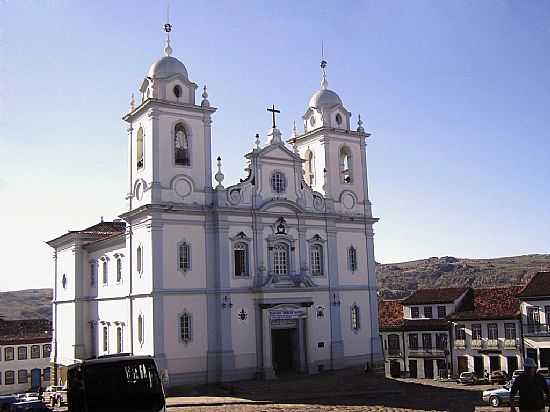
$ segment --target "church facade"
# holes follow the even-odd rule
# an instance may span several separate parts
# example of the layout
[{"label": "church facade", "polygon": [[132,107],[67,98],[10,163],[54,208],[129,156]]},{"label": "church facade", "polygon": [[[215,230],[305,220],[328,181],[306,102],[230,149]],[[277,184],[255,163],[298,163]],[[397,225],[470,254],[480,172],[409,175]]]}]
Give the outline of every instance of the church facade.
[{"label": "church facade", "polygon": [[273,378],[284,372],[310,373],[383,361],[378,328],[378,311],[373,242],[373,217],[368,195],[366,145],[368,137],[359,118],[357,129],[351,127],[351,116],[338,95],[328,88],[323,61],[321,89],[312,95],[303,118],[304,130],[284,139],[274,121],[263,144],[258,135],[255,146],[246,155],[247,175],[237,184],[225,186],[219,157],[214,187],[211,155],[212,119],[215,113],[205,88],[200,102],[195,101],[197,85],[191,81],[184,63],[173,57],[168,38],[165,55],[151,66],[140,88],[141,97],[124,117],[128,132],[128,209],[113,222],[103,222],[81,231],[71,231],[48,242],[54,251],[53,348],[54,379],[60,381],[66,366],[82,359],[120,352],[154,356],[169,385],[255,378]]}]

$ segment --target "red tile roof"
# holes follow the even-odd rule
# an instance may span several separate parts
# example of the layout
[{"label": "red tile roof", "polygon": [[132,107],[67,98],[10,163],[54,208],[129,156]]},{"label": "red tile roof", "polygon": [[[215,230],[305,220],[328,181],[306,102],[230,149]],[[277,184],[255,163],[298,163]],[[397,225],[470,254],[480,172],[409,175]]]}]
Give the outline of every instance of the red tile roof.
[{"label": "red tile roof", "polygon": [[66,235],[73,235],[77,234],[82,236],[84,240],[93,241],[103,240],[112,237],[117,236],[125,232],[126,223],[122,221],[117,221],[107,222],[101,221],[101,222],[82,230],[71,231],[56,238],[47,242],[51,246],[53,247],[56,241],[63,239]]},{"label": "red tile roof", "polygon": [[469,289],[466,287],[454,287],[456,288],[423,289],[419,289],[403,301],[403,305],[433,304],[452,303],[466,292]]},{"label": "red tile roof", "polygon": [[51,336],[52,326],[50,321],[45,319],[15,320],[6,320],[0,319],[0,345],[31,343],[46,343],[51,341]]},{"label": "red tile roof", "polygon": [[520,303],[516,296],[522,286],[509,286],[507,287],[502,287],[475,289],[465,297],[463,303],[457,312],[450,314],[447,318],[450,320],[460,320],[511,319],[519,317],[520,313]]},{"label": "red tile roof", "polygon": [[383,300],[379,302],[379,324],[380,330],[397,327],[400,327],[403,323],[403,309],[402,300]]},{"label": "red tile roof", "polygon": [[550,272],[539,272],[518,292],[518,297],[523,298],[550,297]]}]

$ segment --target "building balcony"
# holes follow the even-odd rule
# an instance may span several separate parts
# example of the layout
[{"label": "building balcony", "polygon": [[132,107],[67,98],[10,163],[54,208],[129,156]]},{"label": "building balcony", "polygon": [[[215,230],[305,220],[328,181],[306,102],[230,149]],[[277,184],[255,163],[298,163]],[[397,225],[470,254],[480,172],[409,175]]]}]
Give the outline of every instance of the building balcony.
[{"label": "building balcony", "polygon": [[550,336],[550,325],[548,324],[533,323],[529,323],[527,324],[523,324],[523,328],[524,336]]},{"label": "building balcony", "polygon": [[457,349],[466,349],[466,341],[463,339],[456,339],[454,342],[454,347]]},{"label": "building balcony", "polygon": [[474,349],[482,349],[483,347],[483,340],[479,339],[476,339],[471,341],[471,348]]},{"label": "building balcony", "polygon": [[520,346],[519,345],[518,339],[505,339],[503,343],[504,350],[505,349],[516,349]]},{"label": "building balcony", "polygon": [[500,343],[498,339],[490,339],[483,341],[483,348],[486,349],[499,349],[500,347]]},{"label": "building balcony", "polygon": [[409,348],[408,356],[413,357],[432,357],[436,356],[445,357],[446,353],[446,348],[430,347],[418,347],[416,348]]}]

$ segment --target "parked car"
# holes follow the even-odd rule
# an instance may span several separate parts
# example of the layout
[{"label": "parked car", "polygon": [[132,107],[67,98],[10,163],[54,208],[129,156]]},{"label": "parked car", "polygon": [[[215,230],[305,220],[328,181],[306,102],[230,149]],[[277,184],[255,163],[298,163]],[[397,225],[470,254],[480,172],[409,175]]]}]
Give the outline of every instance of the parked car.
[{"label": "parked car", "polygon": [[14,395],[2,395],[4,396],[0,396],[0,411],[7,410],[9,410],[10,405],[17,402],[18,398]]},{"label": "parked car", "polygon": [[548,378],[550,377],[550,373],[549,368],[545,367],[537,369],[537,372],[546,378]]},{"label": "parked car", "polygon": [[496,384],[494,383],[504,385],[505,383],[509,381],[507,373],[504,371],[492,371],[489,377],[489,383]]},{"label": "parked car", "polygon": [[67,404],[67,391],[66,387],[62,386],[57,386],[53,385],[47,387],[43,394],[43,399],[45,403],[52,406],[59,405],[59,406]]},{"label": "parked car", "polygon": [[525,371],[522,369],[518,369],[514,371],[511,378],[512,381],[516,379],[519,375],[520,375]]},{"label": "parked car", "polygon": [[[483,401],[488,402],[492,407],[497,407],[501,405],[510,403],[510,393],[513,381],[513,380],[502,387],[497,389],[489,390],[483,392],[482,397]],[[545,378],[547,385],[550,385],[550,378]],[[519,399],[519,394],[517,394],[515,398],[516,403]]]},{"label": "parked car", "polygon": [[28,401],[18,402],[11,404],[10,412],[47,412],[51,411],[42,401],[36,400]]},{"label": "parked car", "polygon": [[479,378],[477,376],[474,372],[462,372],[459,377],[459,382],[462,384],[476,384],[479,382]]}]

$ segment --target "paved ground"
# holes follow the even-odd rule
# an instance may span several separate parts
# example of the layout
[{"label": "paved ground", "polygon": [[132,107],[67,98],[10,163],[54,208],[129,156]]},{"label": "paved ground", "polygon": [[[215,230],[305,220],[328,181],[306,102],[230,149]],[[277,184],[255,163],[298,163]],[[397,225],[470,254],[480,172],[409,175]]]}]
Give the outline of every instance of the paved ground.
[{"label": "paved ground", "polygon": [[167,398],[168,412],[186,412],[190,411],[207,412],[319,412],[335,411],[342,412],[369,411],[442,411],[463,412],[508,411],[510,407],[504,408],[491,408],[484,405],[481,399],[481,391],[495,386],[465,386],[452,382],[406,379],[389,379],[373,375],[366,375],[360,368],[325,373],[313,376],[293,376],[270,381],[249,381],[217,386],[202,386],[182,388],[181,393],[186,396],[171,396]]}]

